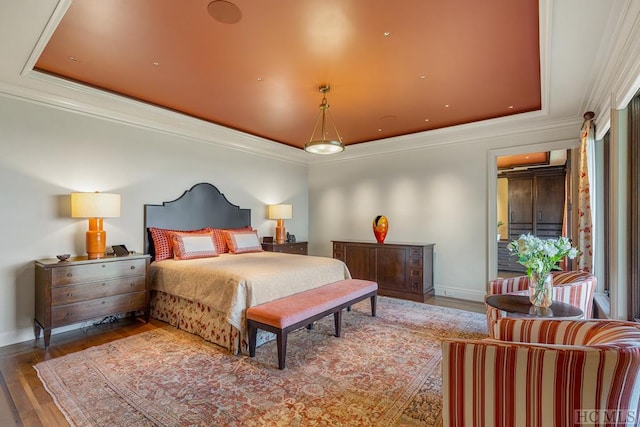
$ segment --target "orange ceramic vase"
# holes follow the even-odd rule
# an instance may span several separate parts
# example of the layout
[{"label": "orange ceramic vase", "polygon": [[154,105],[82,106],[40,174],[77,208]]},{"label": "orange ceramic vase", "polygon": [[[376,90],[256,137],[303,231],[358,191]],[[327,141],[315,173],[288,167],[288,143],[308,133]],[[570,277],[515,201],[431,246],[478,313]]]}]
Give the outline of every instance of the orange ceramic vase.
[{"label": "orange ceramic vase", "polygon": [[377,242],[381,244],[384,243],[385,238],[388,231],[388,221],[386,217],[382,215],[379,215],[374,218],[373,223],[373,231],[376,238]]}]

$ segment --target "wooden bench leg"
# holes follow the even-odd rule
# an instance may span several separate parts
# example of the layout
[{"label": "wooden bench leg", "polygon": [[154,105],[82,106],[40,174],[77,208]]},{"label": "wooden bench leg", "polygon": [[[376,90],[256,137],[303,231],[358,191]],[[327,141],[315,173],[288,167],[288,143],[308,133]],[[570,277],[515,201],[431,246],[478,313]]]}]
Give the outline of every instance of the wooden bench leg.
[{"label": "wooden bench leg", "polygon": [[281,330],[276,333],[277,340],[278,356],[278,366],[281,371],[285,368],[286,353],[287,345],[287,333]]},{"label": "wooden bench leg", "polygon": [[372,317],[376,317],[376,304],[377,300],[376,295],[372,295],[374,296],[371,296],[371,307]]},{"label": "wooden bench leg", "polygon": [[339,310],[334,313],[335,334],[336,338],[341,336],[341,328],[342,314],[342,310]]},{"label": "wooden bench leg", "polygon": [[249,356],[254,358],[255,354],[256,347],[257,333],[257,328],[251,323],[253,322],[248,322],[248,328],[249,350]]}]

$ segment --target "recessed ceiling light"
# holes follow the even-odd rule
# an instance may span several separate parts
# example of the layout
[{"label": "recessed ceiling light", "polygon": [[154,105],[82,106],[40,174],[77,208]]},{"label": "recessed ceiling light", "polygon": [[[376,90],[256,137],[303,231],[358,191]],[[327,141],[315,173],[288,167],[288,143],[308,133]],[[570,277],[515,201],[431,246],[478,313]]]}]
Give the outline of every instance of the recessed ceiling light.
[{"label": "recessed ceiling light", "polygon": [[385,37],[387,37],[391,35],[391,33],[387,31],[388,32],[385,32],[383,33]]},{"label": "recessed ceiling light", "polygon": [[382,132],[382,129],[380,128],[378,128],[378,132]]},{"label": "recessed ceiling light", "polygon": [[262,82],[263,80],[263,78],[262,77],[258,77],[257,80],[257,81]]},{"label": "recessed ceiling light", "polygon": [[74,56],[69,56],[69,59],[74,62],[78,62],[78,58]]},{"label": "recessed ceiling light", "polygon": [[159,62],[155,61],[153,63],[154,66],[159,66],[160,65]]},{"label": "recessed ceiling light", "polygon": [[425,79],[426,77],[426,75],[422,75],[421,74],[420,79]]},{"label": "recessed ceiling light", "polygon": [[429,122],[429,119],[427,118],[423,120],[426,122]]},{"label": "recessed ceiling light", "polygon": [[451,106],[449,104],[445,104],[444,106],[445,108],[449,108]]},{"label": "recessed ceiling light", "polygon": [[508,109],[513,109],[514,107],[515,106],[512,105],[508,106]]},{"label": "recessed ceiling light", "polygon": [[222,23],[229,24],[234,24],[240,21],[242,16],[242,13],[238,6],[228,1],[222,0],[214,0],[208,4],[207,9],[209,15],[217,21]]}]

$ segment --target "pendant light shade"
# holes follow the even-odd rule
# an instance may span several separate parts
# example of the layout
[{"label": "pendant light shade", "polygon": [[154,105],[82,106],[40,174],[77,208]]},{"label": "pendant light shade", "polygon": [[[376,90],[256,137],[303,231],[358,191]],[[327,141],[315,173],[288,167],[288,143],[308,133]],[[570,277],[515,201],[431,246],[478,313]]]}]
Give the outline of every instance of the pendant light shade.
[{"label": "pendant light shade", "polygon": [[316,154],[334,154],[344,151],[345,147],[339,134],[330,111],[330,107],[326,98],[326,94],[330,89],[330,85],[323,85],[318,88],[323,95],[322,102],[319,107],[320,111],[316,120],[310,140],[305,146],[305,151]]}]

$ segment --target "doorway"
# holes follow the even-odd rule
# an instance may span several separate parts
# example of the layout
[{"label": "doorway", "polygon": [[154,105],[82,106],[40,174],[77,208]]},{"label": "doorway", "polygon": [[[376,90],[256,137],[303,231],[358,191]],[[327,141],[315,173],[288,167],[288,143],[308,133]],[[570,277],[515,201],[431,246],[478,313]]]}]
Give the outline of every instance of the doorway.
[{"label": "doorway", "polygon": [[[520,173],[526,176],[529,172],[518,172],[530,169],[562,168],[566,164],[566,175],[571,178],[571,159],[570,150],[577,147],[578,141],[575,139],[559,142],[493,150],[489,151],[488,161],[489,181],[488,185],[487,266],[487,281],[492,280],[498,277],[499,270],[502,277],[524,274],[524,269],[519,273],[513,266],[507,270],[499,269],[499,259],[505,260],[503,251],[508,250],[507,246],[510,241],[527,232],[538,235],[552,237],[557,231],[558,223],[557,218],[553,224],[543,224],[547,214],[542,213],[542,220],[540,224],[532,219],[541,214],[538,210],[531,210],[532,220],[530,226],[532,231],[528,230],[526,221],[521,221],[517,224],[511,224],[512,214],[509,210],[508,193],[508,186],[499,175],[504,175],[507,170],[514,174]],[[537,165],[520,165],[510,168],[504,168],[504,157],[518,156],[524,159],[529,156],[532,163]],[[535,157],[533,153],[543,153],[548,152],[550,157],[548,161],[543,162],[531,160]],[[567,214],[565,225],[560,231],[564,236],[570,234],[571,215]],[[572,200],[571,185],[567,185],[563,200]],[[499,232],[501,239],[495,241]],[[532,195],[536,190],[532,187]],[[499,257],[498,251],[503,255]],[[565,180],[570,183],[571,179]],[[543,185],[543,189],[548,188]]]}]

